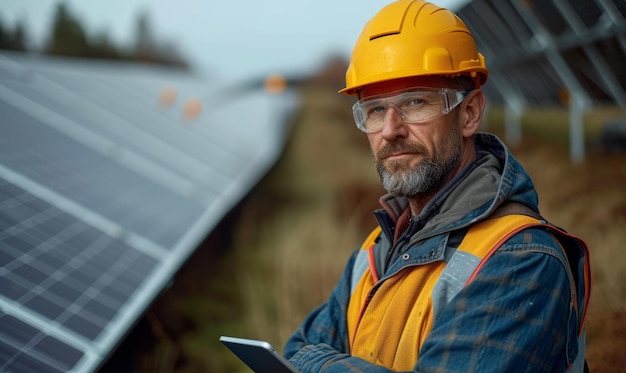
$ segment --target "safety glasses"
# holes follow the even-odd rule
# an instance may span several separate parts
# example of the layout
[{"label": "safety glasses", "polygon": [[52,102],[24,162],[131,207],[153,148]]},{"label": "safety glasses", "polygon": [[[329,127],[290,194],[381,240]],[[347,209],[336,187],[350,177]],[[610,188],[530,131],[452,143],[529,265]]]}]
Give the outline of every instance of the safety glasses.
[{"label": "safety glasses", "polygon": [[392,107],[405,123],[421,123],[448,114],[463,101],[472,90],[462,91],[446,88],[415,87],[380,95],[372,96],[360,100],[353,105],[353,113],[356,125],[362,131],[366,133],[376,132],[382,129],[386,112]]}]

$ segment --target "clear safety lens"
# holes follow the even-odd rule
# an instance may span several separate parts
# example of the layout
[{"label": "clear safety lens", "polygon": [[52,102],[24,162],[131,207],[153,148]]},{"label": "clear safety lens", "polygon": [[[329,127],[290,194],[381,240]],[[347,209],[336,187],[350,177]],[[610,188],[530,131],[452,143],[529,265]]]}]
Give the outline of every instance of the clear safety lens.
[{"label": "clear safety lens", "polygon": [[386,94],[373,96],[360,100],[353,105],[353,114],[357,127],[362,131],[368,133],[379,131],[383,128],[386,111],[392,107],[405,123],[418,123],[427,121],[447,114],[460,104],[470,91],[461,91],[445,88],[427,88],[417,87],[393,92]]}]

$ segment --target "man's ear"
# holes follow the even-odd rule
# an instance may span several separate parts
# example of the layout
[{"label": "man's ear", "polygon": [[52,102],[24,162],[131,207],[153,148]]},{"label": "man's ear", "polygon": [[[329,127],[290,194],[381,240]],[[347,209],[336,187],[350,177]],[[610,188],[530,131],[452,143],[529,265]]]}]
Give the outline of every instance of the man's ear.
[{"label": "man's ear", "polygon": [[462,128],[462,133],[464,137],[469,137],[475,134],[479,130],[486,102],[484,94],[480,89],[476,89],[469,94],[464,101],[464,105],[462,105],[462,113],[461,117],[463,125]]}]

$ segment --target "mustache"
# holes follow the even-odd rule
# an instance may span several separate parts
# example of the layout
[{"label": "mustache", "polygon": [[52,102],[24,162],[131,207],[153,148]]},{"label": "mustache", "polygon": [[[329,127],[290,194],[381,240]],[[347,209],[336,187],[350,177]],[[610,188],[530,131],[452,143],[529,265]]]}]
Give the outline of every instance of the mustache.
[{"label": "mustache", "polygon": [[424,145],[418,143],[398,142],[390,142],[380,148],[376,154],[376,159],[379,160],[384,159],[395,154],[402,153],[428,154],[428,151]]}]

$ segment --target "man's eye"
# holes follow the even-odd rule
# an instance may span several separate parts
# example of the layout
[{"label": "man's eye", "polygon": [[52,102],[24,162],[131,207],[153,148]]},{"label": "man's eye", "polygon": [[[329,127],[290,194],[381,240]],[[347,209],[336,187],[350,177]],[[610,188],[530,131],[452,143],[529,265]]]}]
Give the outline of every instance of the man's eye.
[{"label": "man's eye", "polygon": [[421,98],[413,98],[409,100],[408,100],[406,104],[404,105],[409,106],[418,106],[425,103],[425,100]]},{"label": "man's eye", "polygon": [[384,106],[377,106],[371,108],[368,113],[371,115],[377,115],[384,114],[385,108]]}]

